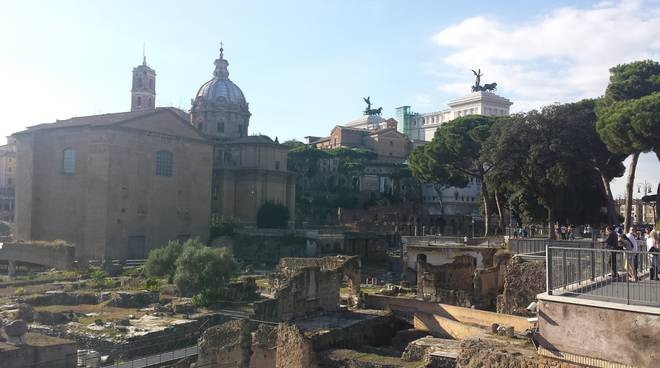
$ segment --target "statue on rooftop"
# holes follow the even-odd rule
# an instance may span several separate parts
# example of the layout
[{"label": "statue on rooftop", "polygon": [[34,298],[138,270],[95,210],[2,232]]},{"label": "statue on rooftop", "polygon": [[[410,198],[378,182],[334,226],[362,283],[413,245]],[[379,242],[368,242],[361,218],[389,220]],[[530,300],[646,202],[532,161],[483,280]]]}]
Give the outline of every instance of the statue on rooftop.
[{"label": "statue on rooftop", "polygon": [[483,86],[480,84],[482,75],[480,68],[478,71],[476,71],[472,70],[472,71],[476,78],[475,79],[475,83],[471,88],[472,92],[486,91],[491,92],[495,90],[497,86],[497,83],[490,83],[486,84]]},{"label": "statue on rooftop", "polygon": [[380,115],[382,112],[382,107],[381,107],[377,109],[372,109],[372,104],[370,100],[370,96],[362,99],[367,103],[367,107],[364,112],[364,115]]}]

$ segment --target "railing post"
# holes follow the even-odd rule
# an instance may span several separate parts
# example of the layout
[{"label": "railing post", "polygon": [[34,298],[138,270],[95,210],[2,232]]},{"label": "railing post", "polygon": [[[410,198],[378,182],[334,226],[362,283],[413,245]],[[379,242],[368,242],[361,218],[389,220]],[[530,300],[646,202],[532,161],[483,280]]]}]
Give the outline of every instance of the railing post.
[{"label": "railing post", "polygon": [[562,287],[566,286],[568,282],[567,274],[567,268],[566,249],[562,249],[561,252],[562,259],[561,260],[561,277]]},{"label": "railing post", "polygon": [[[625,304],[629,305],[630,303],[630,276],[627,271],[627,268],[631,267],[629,264],[626,268],[625,272],[626,278],[626,284],[627,300],[626,298],[627,303]],[[625,251],[623,251],[622,264],[626,265],[629,260]]]},{"label": "railing post", "polygon": [[546,291],[548,295],[552,295],[553,287],[552,283],[553,275],[552,268],[553,270],[552,259],[551,249],[548,242],[546,244],[545,248],[546,252]]},{"label": "railing post", "polygon": [[595,254],[596,254],[595,249],[595,242],[592,242],[591,245],[590,258],[591,276],[590,280],[593,281],[595,280],[595,262],[596,264],[595,257],[596,257]]},{"label": "railing post", "polygon": [[581,248],[578,247],[577,250],[577,274],[578,274],[576,282],[577,281],[580,285],[582,281],[582,274],[581,255]]}]

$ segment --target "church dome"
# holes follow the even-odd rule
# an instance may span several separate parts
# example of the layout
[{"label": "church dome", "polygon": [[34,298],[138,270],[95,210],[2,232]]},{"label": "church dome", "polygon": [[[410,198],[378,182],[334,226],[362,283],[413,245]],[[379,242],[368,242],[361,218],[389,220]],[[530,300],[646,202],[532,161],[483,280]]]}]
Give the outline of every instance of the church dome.
[{"label": "church dome", "polygon": [[229,79],[228,65],[228,61],[223,58],[223,51],[221,48],[220,58],[215,61],[215,69],[213,73],[214,77],[200,87],[196,95],[195,100],[200,98],[206,102],[223,104],[238,105],[243,109],[247,108],[247,103],[243,93],[240,88]]},{"label": "church dome", "polygon": [[241,90],[238,86],[228,79],[213,78],[213,79],[203,84],[198,91],[196,97],[201,97],[208,101],[224,100],[223,102],[238,104],[246,104],[245,98]]}]

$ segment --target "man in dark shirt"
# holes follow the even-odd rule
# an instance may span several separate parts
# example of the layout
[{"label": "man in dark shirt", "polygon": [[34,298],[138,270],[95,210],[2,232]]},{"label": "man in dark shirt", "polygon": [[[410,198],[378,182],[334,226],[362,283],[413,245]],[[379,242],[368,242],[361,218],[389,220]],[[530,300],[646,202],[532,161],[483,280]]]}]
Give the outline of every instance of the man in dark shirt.
[{"label": "man in dark shirt", "polygon": [[[620,250],[618,243],[618,237],[611,227],[607,227],[606,230],[607,235],[606,242],[606,249],[613,250]],[[616,280],[618,276],[617,266],[617,262],[616,258],[617,254],[616,252],[610,252],[611,275],[612,279]]]}]

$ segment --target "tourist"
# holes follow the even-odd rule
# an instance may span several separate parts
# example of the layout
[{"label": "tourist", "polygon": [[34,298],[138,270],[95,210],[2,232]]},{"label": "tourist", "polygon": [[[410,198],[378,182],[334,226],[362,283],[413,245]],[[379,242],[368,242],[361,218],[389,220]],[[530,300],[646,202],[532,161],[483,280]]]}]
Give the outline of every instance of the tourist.
[{"label": "tourist", "polygon": [[583,237],[586,238],[591,238],[592,236],[592,229],[589,224],[587,224],[584,229],[583,232]]},{"label": "tourist", "polygon": [[628,233],[626,237],[630,244],[629,248],[627,249],[633,253],[628,254],[628,265],[627,269],[628,269],[629,276],[635,283],[637,280],[638,260],[637,253],[639,249],[636,237],[636,233],[634,227],[630,227]]},{"label": "tourist", "polygon": [[566,226],[562,225],[561,224],[560,230],[561,238],[562,240],[566,240],[566,233],[567,229]]},{"label": "tourist", "polygon": [[610,250],[610,254],[611,276],[614,281],[618,278],[617,263],[616,258],[617,254],[614,250],[620,250],[616,233],[612,229],[611,227],[607,227],[606,230],[607,235],[606,244],[606,249]]},{"label": "tourist", "polygon": [[650,254],[658,252],[658,242],[656,236],[658,232],[650,227],[646,229],[646,246],[649,253],[648,257],[649,267],[649,276],[651,280],[655,280],[659,279],[658,274],[658,254]]}]

